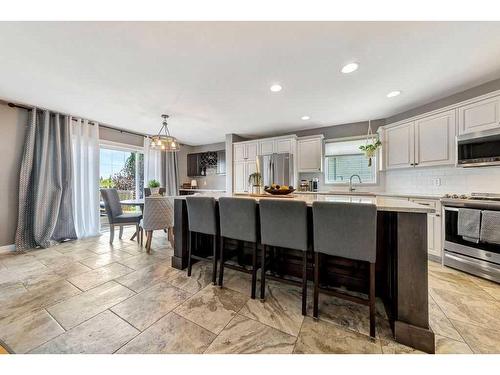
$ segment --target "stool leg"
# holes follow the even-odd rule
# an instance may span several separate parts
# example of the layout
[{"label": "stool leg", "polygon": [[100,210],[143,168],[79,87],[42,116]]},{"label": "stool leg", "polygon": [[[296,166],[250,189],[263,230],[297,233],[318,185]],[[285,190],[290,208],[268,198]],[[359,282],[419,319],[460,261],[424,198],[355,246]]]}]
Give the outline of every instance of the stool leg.
[{"label": "stool leg", "polygon": [[216,235],[213,235],[212,237],[213,253],[213,272],[212,279],[213,285],[216,285],[217,283],[217,261],[218,257],[217,250],[217,240]]},{"label": "stool leg", "polygon": [[256,289],[257,269],[257,243],[254,243],[253,247],[252,262],[252,277],[251,294],[251,298],[255,300],[256,293]]},{"label": "stool leg", "polygon": [[191,260],[192,252],[192,242],[193,244],[192,237],[192,232],[190,231],[188,231],[188,266],[187,275],[190,276],[191,276],[192,264],[192,258]]},{"label": "stool leg", "polygon": [[307,296],[307,251],[304,251],[303,256],[303,262],[302,283],[302,315],[306,316]]},{"label": "stool leg", "polygon": [[370,293],[369,298],[370,320],[370,336],[374,338],[375,338],[375,263],[370,263]]},{"label": "stool leg", "polygon": [[315,260],[314,265],[314,292],[313,311],[313,316],[316,320],[318,317],[319,293],[319,253],[315,252],[314,256]]},{"label": "stool leg", "polygon": [[110,244],[112,244],[114,239],[115,230],[115,226],[112,224],[110,224]]},{"label": "stool leg", "polygon": [[123,231],[123,227],[124,226],[120,225],[119,230],[119,239],[122,239]]},{"label": "stool leg", "polygon": [[267,245],[264,245],[262,250],[261,265],[261,296],[260,296],[262,303],[265,299],[265,275],[266,269],[265,265],[266,259],[266,251]]},{"label": "stool leg", "polygon": [[222,235],[220,238],[220,262],[219,281],[219,285],[222,289],[223,286],[223,282],[224,266],[224,238]]}]

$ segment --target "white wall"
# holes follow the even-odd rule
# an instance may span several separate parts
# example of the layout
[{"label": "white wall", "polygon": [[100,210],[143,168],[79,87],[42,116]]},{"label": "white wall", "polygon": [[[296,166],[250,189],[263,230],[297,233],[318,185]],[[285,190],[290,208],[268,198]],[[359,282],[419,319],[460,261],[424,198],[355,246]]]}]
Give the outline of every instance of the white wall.
[{"label": "white wall", "polygon": [[[473,192],[485,192],[500,193],[500,167],[468,168],[442,167],[429,167],[429,168],[401,170],[393,170],[385,172],[385,191],[392,193],[417,193],[442,195],[446,193],[464,193],[469,194]],[[440,179],[440,185],[436,185],[436,179]]]}]

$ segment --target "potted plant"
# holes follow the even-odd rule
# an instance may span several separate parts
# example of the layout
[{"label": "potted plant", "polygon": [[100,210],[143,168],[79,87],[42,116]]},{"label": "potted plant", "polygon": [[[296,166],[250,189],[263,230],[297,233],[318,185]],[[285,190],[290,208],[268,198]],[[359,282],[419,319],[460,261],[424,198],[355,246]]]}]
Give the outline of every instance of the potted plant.
[{"label": "potted plant", "polygon": [[250,173],[248,182],[249,184],[252,188],[252,194],[261,194],[262,184],[262,176],[259,172],[255,172],[251,174]]},{"label": "potted plant", "polygon": [[365,145],[360,146],[359,149],[365,153],[365,155],[368,159],[368,166],[372,166],[372,159],[375,155],[375,154],[378,149],[382,144],[380,140],[378,139],[374,140],[373,138],[372,143],[368,143]]},{"label": "potted plant", "polygon": [[151,191],[151,195],[159,195],[160,186],[160,182],[154,179],[148,182],[148,187],[149,187]]}]

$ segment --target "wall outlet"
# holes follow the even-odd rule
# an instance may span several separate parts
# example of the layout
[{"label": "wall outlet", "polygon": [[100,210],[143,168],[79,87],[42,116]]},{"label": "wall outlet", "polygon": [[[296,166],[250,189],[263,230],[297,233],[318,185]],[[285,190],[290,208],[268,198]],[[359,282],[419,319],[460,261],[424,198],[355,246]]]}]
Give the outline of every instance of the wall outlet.
[{"label": "wall outlet", "polygon": [[432,179],[433,185],[434,186],[441,186],[441,179],[439,178],[434,178]]}]

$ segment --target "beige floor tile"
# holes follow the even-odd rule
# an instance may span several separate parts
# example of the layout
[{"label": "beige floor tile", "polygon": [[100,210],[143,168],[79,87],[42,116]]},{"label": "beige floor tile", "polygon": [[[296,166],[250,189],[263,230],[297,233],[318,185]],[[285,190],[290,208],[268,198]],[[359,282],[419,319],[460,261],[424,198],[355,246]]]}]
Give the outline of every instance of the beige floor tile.
[{"label": "beige floor tile", "polygon": [[74,285],[83,290],[88,290],[96,286],[107,282],[133,272],[134,270],[119,263],[113,263],[108,265],[73,277],[67,280]]},{"label": "beige floor tile", "polygon": [[292,353],[295,343],[296,337],[287,334],[241,315],[236,315],[212,343],[205,353],[260,354],[264,354],[268,353],[277,354],[287,354]]},{"label": "beige floor tile", "polygon": [[0,338],[16,353],[25,353],[37,347],[64,332],[64,329],[44,310],[40,310],[18,317],[13,321],[0,320]]},{"label": "beige floor tile", "polygon": [[[319,319],[334,323],[344,327],[369,336],[370,331],[369,308],[370,307],[321,293],[319,294]],[[379,338],[392,339],[393,335],[383,307],[383,303],[377,299],[376,308],[376,336]],[[313,297],[311,293],[308,299],[308,315],[313,316]]]},{"label": "beige floor tile", "polygon": [[472,324],[481,325],[491,329],[500,331],[500,305],[495,299],[486,299],[472,295],[467,295],[440,289],[432,289],[431,294],[433,299],[441,308],[449,319],[458,320]]},{"label": "beige floor tile", "polygon": [[204,288],[208,285],[212,283],[212,264],[208,262],[199,262],[193,265],[191,277],[186,276],[188,271],[184,270],[178,275],[169,280],[171,284],[179,288],[191,293],[195,293]]},{"label": "beige floor tile", "polygon": [[67,330],[100,313],[105,310],[119,303],[135,294],[134,292],[123,286],[113,281],[106,283],[68,299],[48,308],[49,313]]},{"label": "beige floor tile", "polygon": [[161,281],[166,281],[184,272],[171,267],[169,262],[160,262],[143,268],[116,279],[116,281],[134,291],[139,292]]},{"label": "beige floor tile", "polygon": [[453,340],[447,337],[435,335],[436,354],[472,354],[472,351],[468,345],[462,341]]},{"label": "beige floor tile", "polygon": [[471,281],[478,285],[481,288],[498,301],[500,301],[500,284],[487,280],[481,278],[470,276]]},{"label": "beige floor tile", "polygon": [[479,298],[486,299],[491,299],[493,298],[475,283],[464,273],[452,272],[445,270],[443,266],[441,269],[432,269],[429,271],[431,276],[428,280],[429,288],[431,291],[435,289],[445,290],[450,292],[459,293],[467,295],[473,295]]},{"label": "beige floor tile", "polygon": [[487,327],[482,327],[456,320],[451,320],[453,324],[465,340],[474,353],[481,353],[500,354],[500,332]]},{"label": "beige floor tile", "polygon": [[399,343],[392,340],[382,339],[381,342],[381,346],[383,354],[426,354],[423,352],[418,350]]},{"label": "beige floor tile", "polygon": [[203,353],[209,345],[215,339],[215,334],[191,322],[172,312],[161,319],[120,349],[117,353],[154,353],[158,354],[177,353],[189,353],[196,354]]},{"label": "beige floor tile", "polygon": [[71,263],[67,264],[57,267],[51,269],[53,273],[54,273],[63,278],[67,279],[81,274],[92,270],[88,267],[78,262],[74,262],[76,263]]},{"label": "beige floor tile", "polygon": [[228,289],[210,285],[198,292],[177,308],[175,310],[176,313],[217,334],[219,333],[236,314],[249,298],[235,291]]},{"label": "beige floor tile", "polygon": [[441,309],[436,303],[430,295],[429,297],[429,323],[432,330],[435,334],[439,335],[455,340],[460,341],[464,341],[453,325],[446,316]]},{"label": "beige floor tile", "polygon": [[27,293],[27,290],[22,283],[18,282],[20,283],[15,283],[6,285],[4,286],[0,286],[0,305],[2,305],[6,303],[8,303],[18,298],[22,295]]},{"label": "beige floor tile", "polygon": [[173,286],[164,282],[160,282],[154,286],[134,296],[111,308],[112,311],[138,329],[142,331],[158,320],[180,304],[190,297],[190,294]]},{"label": "beige floor tile", "polygon": [[305,317],[294,351],[294,353],[311,354],[343,353],[344,354],[378,354],[382,353],[381,346],[379,340],[369,338],[370,337],[321,320],[315,321],[311,318]]},{"label": "beige floor tile", "polygon": [[65,280],[61,280],[51,284],[49,284],[40,288],[36,288],[22,294],[20,297],[13,299],[6,303],[0,305],[0,319],[5,318],[10,316],[13,319],[18,316],[52,305],[60,301],[78,294],[82,292],[80,290]]},{"label": "beige floor tile", "polygon": [[[251,296],[251,281],[252,279],[251,274],[249,274],[234,270],[225,268],[224,273],[224,280],[223,284],[225,288],[231,289],[239,292],[245,295]],[[258,296],[259,291],[258,288],[260,287],[259,280],[257,280],[257,289],[256,291]]]},{"label": "beige floor tile", "polygon": [[298,335],[303,320],[302,309],[302,296],[301,289],[281,283],[268,282],[266,286],[266,296],[265,303],[260,301],[260,290],[255,300],[249,299],[240,312],[243,315],[275,328],[279,330],[294,336]]},{"label": "beige floor tile", "polygon": [[119,263],[135,270],[138,270],[145,267],[161,262],[166,261],[166,259],[158,257],[154,255],[144,253],[138,255],[132,256],[126,259],[119,262]]},{"label": "beige floor tile", "polygon": [[80,260],[96,255],[92,252],[87,250],[76,250],[74,251],[65,253],[61,253],[58,255],[51,255],[50,257],[39,259],[39,261],[45,265],[50,268],[58,268],[66,264],[80,261]]},{"label": "beige floor tile", "polygon": [[104,354],[111,354],[133,338],[140,332],[108,310],[91,319],[37,348],[31,353],[71,353],[75,354],[84,353],[89,354],[93,353]]},{"label": "beige floor tile", "polygon": [[102,254],[97,254],[85,259],[81,260],[80,263],[90,268],[94,269],[102,267],[113,263],[123,261],[133,256],[123,251],[112,251],[114,252],[109,252]]}]

